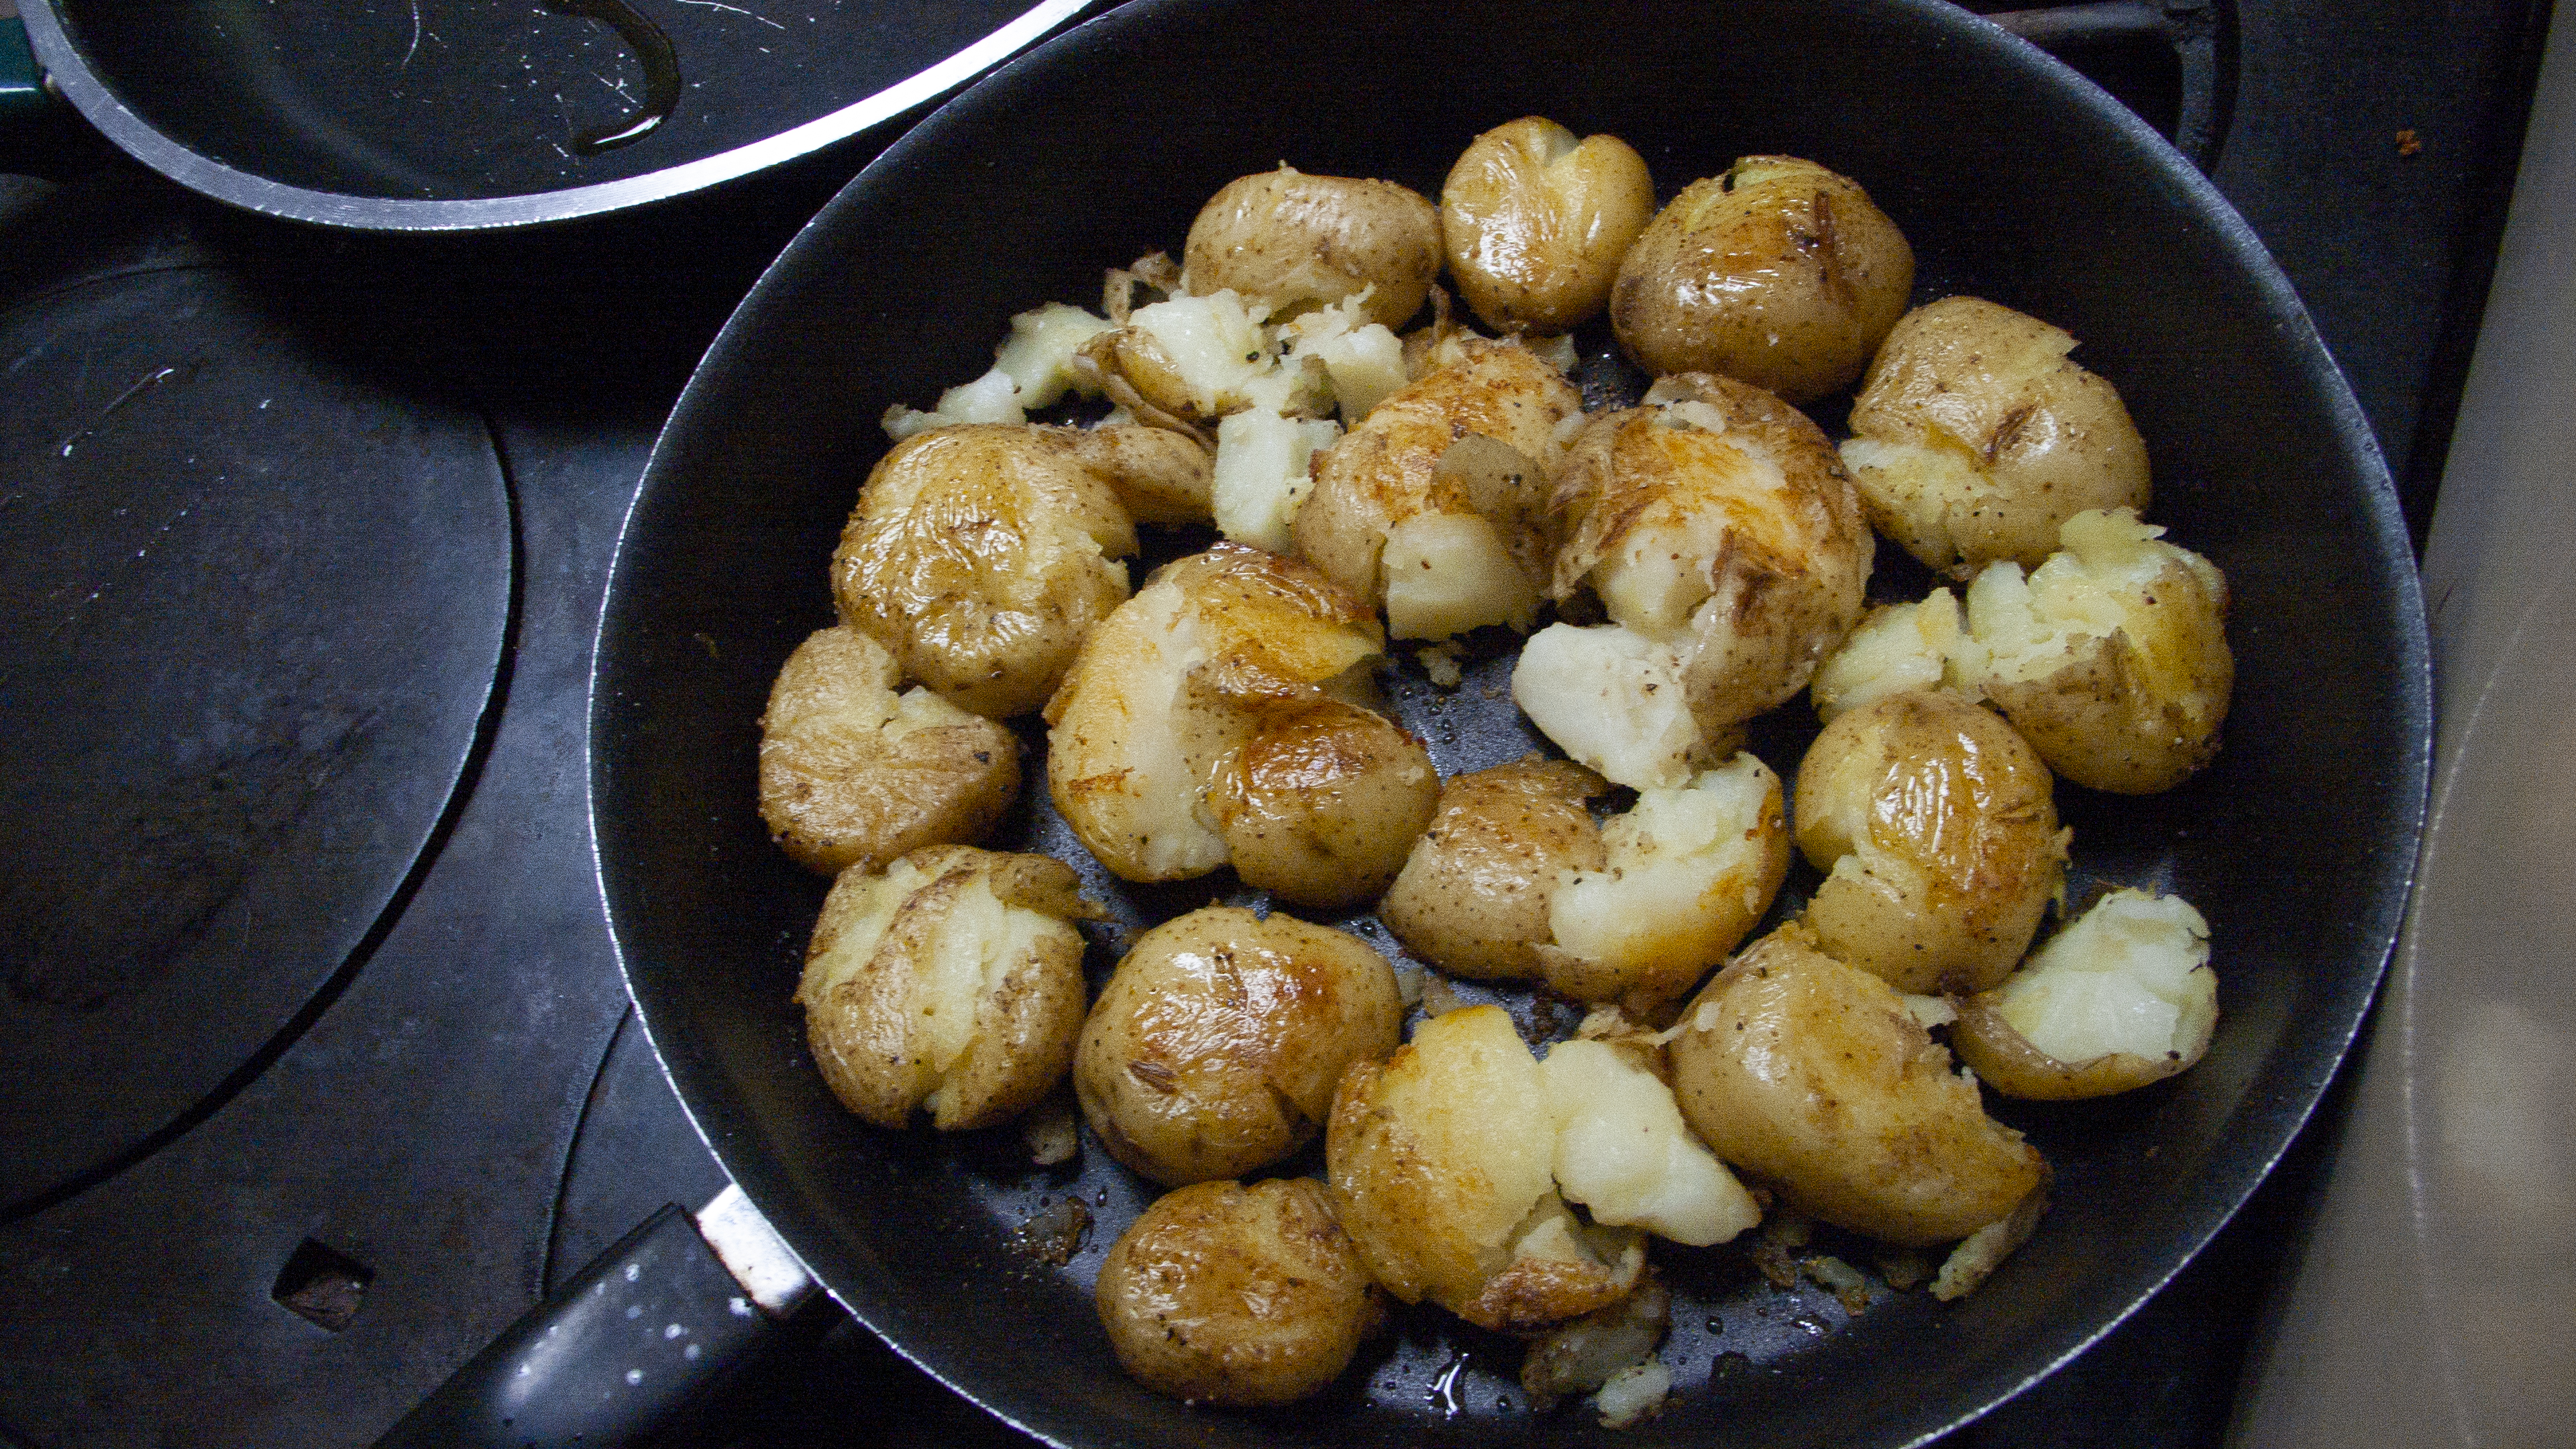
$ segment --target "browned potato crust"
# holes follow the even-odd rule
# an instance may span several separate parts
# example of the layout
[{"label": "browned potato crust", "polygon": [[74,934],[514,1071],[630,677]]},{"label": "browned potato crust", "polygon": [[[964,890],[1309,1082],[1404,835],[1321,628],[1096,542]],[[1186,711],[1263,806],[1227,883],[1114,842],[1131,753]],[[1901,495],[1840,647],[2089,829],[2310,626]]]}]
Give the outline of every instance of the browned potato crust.
[{"label": "browned potato crust", "polygon": [[1102,1264],[1094,1295],[1098,1311],[1122,1366],[1151,1388],[1192,1403],[1244,1406],[1288,1403],[1322,1389],[1338,1376],[1383,1317],[1382,1300],[1350,1242],[1334,1220],[1325,1190],[1310,1178],[1270,1180],[1249,1186],[1214,1181],[1181,1188],[1153,1203],[1112,1246]]},{"label": "browned potato crust", "polygon": [[1134,424],[1110,424],[1096,427],[1041,427],[1038,432],[1065,445],[1072,459],[1108,485],[1134,522],[1172,525],[1210,522],[1213,457],[1208,448],[1191,436],[1168,429]]},{"label": "browned potato crust", "polygon": [[1378,953],[1353,937],[1273,912],[1265,921],[1240,907],[1206,907],[1165,923],[1139,938],[1101,993],[1081,1033],[1073,1084],[1085,1116],[1113,1158],[1167,1185],[1236,1177],[1283,1157],[1311,1138],[1330,1110],[1334,1087],[1350,1063],[1381,1060],[1399,1045],[1403,1008],[1391,967]]},{"label": "browned potato crust", "polygon": [[1548,903],[1563,870],[1599,871],[1605,860],[1600,834],[1584,803],[1610,789],[1603,777],[1579,765],[1532,755],[1524,760],[1455,777],[1442,786],[1435,815],[1380,904],[1380,919],[1417,955],[1451,974],[1485,980],[1538,980],[1545,970],[1537,948],[1552,941]]},{"label": "browned potato crust", "polygon": [[1564,333],[1604,307],[1622,258],[1654,214],[1654,189],[1646,163],[1616,136],[1596,135],[1581,140],[1553,121],[1532,115],[1490,130],[1471,142],[1449,173],[1440,195],[1443,243],[1452,276],[1471,311],[1497,330],[1533,334]]},{"label": "browned potato crust", "polygon": [[1724,176],[1696,181],[1667,204],[1627,253],[1611,296],[1610,313],[1619,342],[1651,373],[1718,372],[1770,390],[1793,403],[1811,402],[1853,382],[1904,310],[1913,281],[1914,258],[1903,236],[1858,184],[1810,161],[1770,156],[1740,158]]},{"label": "browned potato crust", "polygon": [[1367,320],[1398,328],[1418,311],[1440,266],[1441,240],[1438,212],[1423,196],[1393,182],[1304,174],[1283,166],[1280,170],[1236,178],[1207,202],[1192,224],[1184,249],[1185,288],[1199,296],[1225,289],[1271,304],[1273,321],[1374,288],[1365,306]]},{"label": "browned potato crust", "polygon": [[818,631],[792,652],[775,681],[762,722],[758,777],[761,812],[781,848],[807,868],[834,875],[853,866],[876,871],[900,855],[930,844],[970,842],[983,836],[1009,806],[1019,787],[1018,740],[1001,725],[955,708],[925,690],[897,696],[898,671],[891,654],[869,637],[845,625]]},{"label": "browned potato crust", "polygon": [[1823,1221],[1902,1245],[1922,1246],[1954,1240],[2007,1216],[2043,1180],[2044,1162],[2019,1134],[1985,1116],[1975,1081],[1959,1074],[1895,991],[1877,978],[1823,955],[1813,934],[1793,922],[1754,944],[1709,983],[1683,1012],[1681,1032],[1668,1048],[1677,1096],[1688,1123],[1720,1157],[1770,1183],[1791,1206]]},{"label": "browned potato crust", "polygon": [[1268,711],[1245,743],[1220,769],[1209,797],[1232,864],[1241,880],[1299,905],[1320,910],[1338,909],[1374,899],[1387,889],[1430,820],[1439,797],[1440,779],[1423,742],[1373,712],[1329,699]]}]

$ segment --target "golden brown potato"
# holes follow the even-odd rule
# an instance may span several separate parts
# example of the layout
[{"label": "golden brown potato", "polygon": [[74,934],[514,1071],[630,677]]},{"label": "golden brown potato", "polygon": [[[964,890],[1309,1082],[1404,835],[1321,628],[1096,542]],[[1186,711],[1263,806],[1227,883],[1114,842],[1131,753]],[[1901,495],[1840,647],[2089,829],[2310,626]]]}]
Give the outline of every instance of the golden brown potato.
[{"label": "golden brown potato", "polygon": [[1001,1123],[1044,1097],[1069,1067],[1083,1014],[1082,939],[1069,920],[1100,918],[1071,868],[1045,856],[988,852],[964,846],[936,846],[910,853],[880,875],[850,869],[836,880],[814,929],[796,999],[806,1010],[809,1043],[827,1084],[848,1108],[877,1125],[898,1129],[924,1109],[939,1130],[967,1130]]},{"label": "golden brown potato", "polygon": [[1568,332],[1604,307],[1623,256],[1654,214],[1654,189],[1646,163],[1627,143],[1609,134],[1580,139],[1553,121],[1533,115],[1488,131],[1471,142],[1443,182],[1440,212],[1443,243],[1451,274],[1470,309],[1493,328],[1510,333],[1552,334]]},{"label": "golden brown potato", "polygon": [[1408,1304],[1428,1298],[1483,1328],[1525,1332],[1614,1303],[1634,1287],[1643,1269],[1643,1238],[1633,1230],[1587,1226],[1573,1216],[1553,1187],[1555,1125],[1534,1058],[1501,1008],[1479,1005],[1429,1020],[1385,1064],[1357,1063],[1342,1078],[1327,1131],[1326,1162],[1340,1222],[1379,1283]]},{"label": "golden brown potato", "polygon": [[1309,1178],[1256,1183],[1208,1182],[1182,1188],[1154,1202],[1112,1246],[1103,1261],[1095,1292],[1096,1307],[1122,1365],[1148,1387],[1191,1403],[1245,1406],[1289,1403],[1323,1388],[1339,1375],[1383,1316],[1382,1301],[1349,1240],[1334,1221],[1325,1190]]},{"label": "golden brown potato", "polygon": [[1795,797],[1797,844],[1810,862],[1829,874],[1812,899],[1805,919],[1828,952],[1912,994],[1969,993],[1996,985],[2020,958],[2061,885],[2071,832],[2059,830],[2047,767],[2011,727],[1995,715],[1946,690],[1903,692],[1839,715],[1819,735],[1800,766]]},{"label": "golden brown potato", "polygon": [[1999,708],[2055,771],[2080,785],[2125,794],[2153,793],[2176,785],[2215,755],[2232,690],[2234,661],[2224,633],[2228,594],[2224,577],[2205,557],[2160,541],[2161,528],[2143,524],[2125,510],[2079,513],[2061,529],[2064,546],[2025,580],[2014,563],[1992,565],[1967,591],[1968,633],[1957,671]]},{"label": "golden brown potato", "polygon": [[1236,178],[1206,203],[1190,228],[1184,251],[1184,288],[1201,296],[1223,289],[1268,304],[1274,321],[1372,289],[1365,304],[1368,320],[1397,328],[1418,311],[1441,264],[1440,215],[1427,198],[1387,181],[1308,175],[1284,166],[1275,171]]},{"label": "golden brown potato", "polygon": [[1892,987],[1821,952],[1812,933],[1794,923],[1761,939],[1713,979],[1686,1009],[1669,1051],[1677,1099],[1689,1124],[1718,1156],[1771,1185],[1789,1206],[1823,1221],[1900,1245],[1923,1246],[1959,1239],[2007,1216],[2041,1183],[2046,1168],[2037,1150],[1985,1114],[1975,1081],[1958,1073]]},{"label": "golden brown potato", "polygon": [[1875,546],[1850,482],[1821,429],[1773,396],[1731,379],[1703,374],[1662,379],[1646,396],[1646,406],[1594,416],[1573,439],[1550,504],[1560,548],[1549,592],[1560,603],[1587,589],[1600,599],[1613,624],[1590,629],[1553,625],[1525,651],[1514,677],[1514,696],[1538,726],[1572,755],[1618,782],[1638,787],[1679,785],[1729,728],[1792,696],[1860,616]]},{"label": "golden brown potato", "polygon": [[896,445],[873,469],[833,556],[833,587],[841,618],[886,645],[909,676],[975,713],[1001,719],[1038,708],[1053,692],[1084,632],[1128,595],[1123,557],[1137,548],[1133,524],[1112,490],[1059,435],[1022,426],[972,425],[924,431]]},{"label": "golden brown potato", "polygon": [[1189,912],[1142,935],[1104,988],[1081,1032],[1073,1083],[1086,1119],[1114,1158],[1150,1178],[1173,1185],[1240,1176],[1288,1155],[1310,1138],[1330,1112],[1334,1087],[1348,1064],[1387,1057],[1400,1042],[1403,1008],[1392,969],[1381,955],[1355,938],[1276,913],[1264,920],[1241,908],[1217,906]]},{"label": "golden brown potato", "polygon": [[1584,802],[1607,791],[1609,782],[1582,766],[1532,755],[1523,760],[1455,777],[1441,786],[1436,813],[1379,906],[1381,919],[1415,955],[1454,975],[1485,980],[1536,980],[1545,972],[1537,948],[1552,940],[1548,901],[1566,873],[1600,870],[1605,860],[1600,834]]},{"label": "golden brown potato", "polygon": [[2080,511],[2120,507],[2143,511],[2151,495],[2146,447],[2112,385],[2069,359],[2077,339],[2054,326],[1980,298],[1955,295],[1907,313],[1882,344],[1848,418],[1855,435],[1842,449],[1873,525],[1934,570],[1965,579],[1998,559],[2036,568],[2058,545],[2058,527]]},{"label": "golden brown potato", "polygon": [[2216,978],[2209,966],[2208,925],[2183,899],[2126,889],[2112,892],[2031,955],[2001,986],[1963,1002],[1951,1039],[1961,1059],[1986,1083],[2009,1096],[2054,1100],[2099,1096],[2129,1090],[2185,1070],[2205,1055],[2217,1021]]},{"label": "golden brown potato", "polygon": [[1369,710],[1332,700],[1317,700],[1264,711],[1247,740],[1221,763],[1207,795],[1231,863],[1242,881],[1310,909],[1339,909],[1375,899],[1386,891],[1432,817],[1442,786],[1423,742]]},{"label": "golden brown potato", "polygon": [[1854,381],[1905,309],[1915,265],[1907,240],[1856,183],[1812,162],[1786,156],[1740,158],[1723,176],[1694,182],[1664,207],[1628,251],[1611,295],[1611,318],[1619,341],[1644,368],[1658,374],[1706,371],[1732,376],[1800,404],[1832,393]]},{"label": "golden brown potato", "polygon": [[1038,427],[1040,435],[1064,445],[1072,460],[1107,484],[1134,522],[1172,525],[1210,522],[1213,458],[1206,448],[1185,435],[1166,429],[1130,424],[1109,424],[1093,427]]},{"label": "golden brown potato", "polygon": [[807,868],[835,875],[853,866],[874,872],[902,854],[927,845],[976,841],[988,831],[1016,796],[1020,778],[1017,738],[999,724],[957,708],[924,688],[897,693],[898,669],[890,653],[866,635],[843,624],[811,634],[783,664],[763,714],[758,773],[761,812],[781,848]]},{"label": "golden brown potato", "polygon": [[1493,623],[1528,628],[1547,578],[1546,497],[1562,449],[1557,426],[1582,411],[1580,395],[1559,372],[1516,341],[1467,340],[1456,345],[1460,359],[1392,393],[1342,438],[1314,457],[1314,488],[1297,512],[1290,531],[1298,553],[1351,593],[1385,607],[1394,637],[1437,639]]}]

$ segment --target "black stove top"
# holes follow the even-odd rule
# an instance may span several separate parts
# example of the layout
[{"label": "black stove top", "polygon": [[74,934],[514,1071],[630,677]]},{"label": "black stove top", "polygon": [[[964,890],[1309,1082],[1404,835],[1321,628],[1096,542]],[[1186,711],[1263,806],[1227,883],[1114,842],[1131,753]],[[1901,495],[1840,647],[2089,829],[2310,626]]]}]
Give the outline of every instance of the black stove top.
[{"label": "black stove top", "polygon": [[[375,239],[320,233],[227,212],[168,187],[61,120],[0,139],[0,1060],[0,1443],[318,1446],[366,1442],[546,1289],[666,1201],[700,1204],[723,1185],[633,1023],[601,919],[584,815],[588,653],[611,550],[657,426],[705,343],[769,256],[891,130],[759,178],[654,210],[505,238]],[[1999,13],[2103,81],[2199,160],[2280,257],[2371,417],[2421,536],[2484,291],[2548,7],[2539,0],[2165,0]],[[2332,1143],[2314,1128],[2235,1224],[2146,1309],[2069,1367],[1950,1441],[1961,1446],[2215,1444],[2224,1429],[2245,1347]],[[793,1324],[789,1344],[670,1439],[687,1445],[1018,1443],[820,1304]]]}]

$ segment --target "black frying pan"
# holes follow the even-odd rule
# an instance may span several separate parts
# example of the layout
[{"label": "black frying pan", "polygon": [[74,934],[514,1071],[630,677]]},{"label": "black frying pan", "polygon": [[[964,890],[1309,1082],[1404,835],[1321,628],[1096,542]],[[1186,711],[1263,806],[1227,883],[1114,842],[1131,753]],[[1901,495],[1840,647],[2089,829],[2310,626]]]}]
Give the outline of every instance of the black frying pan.
[{"label": "black frying pan", "polygon": [[[823,567],[861,477],[884,448],[877,413],[980,373],[1006,316],[1045,300],[1095,297],[1101,268],[1179,241],[1199,202],[1230,176],[1273,166],[1395,178],[1430,191],[1476,131],[1531,111],[1635,143],[1666,194],[1750,151],[1807,154],[1859,179],[1911,236],[1930,291],[1975,291],[2067,326],[2123,392],[2156,457],[2155,518],[2227,571],[2240,676],[2224,752],[2203,776],[2147,802],[2060,791],[2087,880],[2154,884],[2190,897],[2213,922],[2225,1015],[2209,1058],[2176,1081],[2104,1104],[2012,1110],[2058,1168],[2058,1200],[2036,1237],[1973,1297],[1952,1305],[1886,1292],[1848,1319],[1823,1293],[1766,1287],[1729,1250],[1657,1252],[1685,1302],[1670,1346],[1680,1401],[1620,1443],[1910,1445],[1977,1415],[2078,1352],[2168,1279],[2244,1200],[2306,1118],[2364,1012],[2401,914],[2426,786],[2429,690],[2421,606],[2391,486],[2356,405],[2260,243],[2193,169],[2107,96],[1994,26],[1929,0],[1323,5],[1310,0],[1143,0],[1061,38],[990,78],[892,147],[811,223],[735,315],[684,395],[656,451],[618,554],[598,652],[590,762],[601,879],[628,980],[671,1077],[713,1150],[830,1292],[904,1354],[990,1411],[1054,1444],[1411,1444],[1455,1429],[1488,1444],[1603,1441],[1581,1409],[1531,1415],[1512,1386],[1513,1347],[1420,1313],[1321,1398],[1279,1413],[1197,1412],[1141,1391],[1120,1373],[1092,1316],[1087,1284],[1101,1249],[1150,1195],[1094,1148],[1066,1169],[1033,1169],[1009,1131],[949,1140],[871,1130],[838,1108],[811,1067],[790,990],[823,886],[773,850],[751,805],[756,724],[774,669],[806,631],[831,621]],[[1519,753],[1519,724],[1478,689],[1509,665],[1493,658],[1445,707],[1409,673],[1394,682],[1399,707],[1449,773]],[[1194,888],[1123,889],[1097,872],[1032,790],[1004,841],[1077,861],[1133,927],[1235,889],[1228,875]],[[1011,1232],[1043,1203],[1075,1195],[1100,1219],[1089,1247],[1059,1271],[1015,1248]],[[1756,747],[1793,751],[1801,735],[1794,703]]]}]

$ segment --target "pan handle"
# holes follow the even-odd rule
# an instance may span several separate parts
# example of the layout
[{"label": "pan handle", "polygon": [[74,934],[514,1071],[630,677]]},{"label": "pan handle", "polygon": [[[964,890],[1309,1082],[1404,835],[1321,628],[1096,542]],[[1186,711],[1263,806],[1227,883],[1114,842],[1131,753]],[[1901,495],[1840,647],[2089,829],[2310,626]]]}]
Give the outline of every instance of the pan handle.
[{"label": "pan handle", "polygon": [[751,1362],[779,1323],[812,1293],[812,1282],[736,1187],[729,1187],[695,1219],[678,1204],[669,1204],[587,1266],[472,1359],[378,1441],[378,1449],[518,1449],[524,1446],[617,1446],[643,1438],[675,1417],[683,1406]]}]

